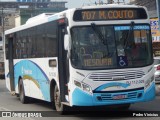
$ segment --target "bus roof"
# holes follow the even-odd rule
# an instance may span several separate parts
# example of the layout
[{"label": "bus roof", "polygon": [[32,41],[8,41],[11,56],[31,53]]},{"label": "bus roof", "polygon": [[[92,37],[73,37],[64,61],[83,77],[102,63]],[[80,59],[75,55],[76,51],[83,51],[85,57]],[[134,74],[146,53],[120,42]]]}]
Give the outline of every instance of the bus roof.
[{"label": "bus roof", "polygon": [[93,9],[104,8],[140,8],[144,7],[142,8],[146,9],[146,7],[133,5],[126,5],[112,4],[108,4],[106,5],[100,5],[88,6],[84,6],[80,8],[75,8],[69,9],[58,13],[54,13],[48,14],[50,13],[44,13],[36,16],[29,19],[28,20],[25,24],[11,29],[5,31],[5,35],[13,33],[19,31],[35,26],[45,23],[56,20],[60,19],[65,17],[65,14],[67,14],[71,11],[73,11],[81,9],[91,9],[95,8]]}]

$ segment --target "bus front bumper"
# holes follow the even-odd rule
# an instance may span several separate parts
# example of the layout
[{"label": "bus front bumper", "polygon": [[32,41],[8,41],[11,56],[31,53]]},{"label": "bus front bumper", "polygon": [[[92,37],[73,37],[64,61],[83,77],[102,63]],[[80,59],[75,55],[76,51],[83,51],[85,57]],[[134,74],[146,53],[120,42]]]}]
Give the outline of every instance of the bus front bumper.
[{"label": "bus front bumper", "polygon": [[[155,83],[152,83],[152,84],[148,89],[144,91],[144,89],[131,91],[127,92],[110,93],[97,93],[89,94],[85,92],[78,88],[75,89],[72,95],[72,106],[98,106],[107,105],[124,104],[131,103],[131,104],[139,102],[144,102],[152,100],[155,98]],[[117,98],[122,96],[126,96],[125,97],[124,99],[119,98],[119,99]]]}]

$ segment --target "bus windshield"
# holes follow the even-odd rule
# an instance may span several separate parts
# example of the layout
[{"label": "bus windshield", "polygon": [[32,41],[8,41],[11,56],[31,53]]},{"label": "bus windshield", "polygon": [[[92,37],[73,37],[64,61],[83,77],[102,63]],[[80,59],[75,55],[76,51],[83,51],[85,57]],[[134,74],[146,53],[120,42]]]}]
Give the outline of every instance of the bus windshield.
[{"label": "bus windshield", "polygon": [[71,61],[73,66],[80,69],[101,69],[124,68],[139,67],[146,66],[150,64],[152,64],[153,61],[151,52],[151,38],[150,29],[149,25],[125,25],[107,26],[103,26],[97,25],[93,28],[92,24],[91,26],[73,27],[71,30],[72,43],[71,56]]}]

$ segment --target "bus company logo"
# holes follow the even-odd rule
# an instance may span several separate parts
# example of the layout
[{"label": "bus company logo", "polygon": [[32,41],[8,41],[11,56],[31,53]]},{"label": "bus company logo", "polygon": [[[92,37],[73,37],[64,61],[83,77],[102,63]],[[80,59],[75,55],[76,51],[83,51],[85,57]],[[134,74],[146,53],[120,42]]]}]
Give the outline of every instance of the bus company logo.
[{"label": "bus company logo", "polygon": [[22,74],[32,75],[32,70],[26,70],[22,65]]},{"label": "bus company logo", "polygon": [[112,83],[108,83],[101,86],[95,89],[95,91],[103,91],[113,87],[114,88],[126,88],[130,86],[130,84],[123,83],[115,82],[110,82]]}]

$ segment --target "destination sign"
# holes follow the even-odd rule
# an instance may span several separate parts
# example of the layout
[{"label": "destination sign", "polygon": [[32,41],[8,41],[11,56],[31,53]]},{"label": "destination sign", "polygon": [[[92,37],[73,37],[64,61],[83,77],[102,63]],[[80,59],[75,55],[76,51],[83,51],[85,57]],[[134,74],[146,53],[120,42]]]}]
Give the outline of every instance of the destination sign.
[{"label": "destination sign", "polygon": [[104,58],[102,59],[85,59],[84,62],[84,66],[109,66],[113,64],[112,61],[112,59],[110,58]]},{"label": "destination sign", "polygon": [[140,19],[147,19],[147,15],[145,10],[142,8],[132,8],[126,9],[122,8],[124,9],[93,9],[83,10],[79,10],[75,11],[75,13],[73,17],[73,20],[76,21],[90,21],[111,20],[123,20]]}]

